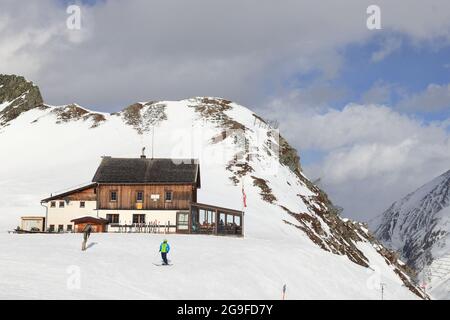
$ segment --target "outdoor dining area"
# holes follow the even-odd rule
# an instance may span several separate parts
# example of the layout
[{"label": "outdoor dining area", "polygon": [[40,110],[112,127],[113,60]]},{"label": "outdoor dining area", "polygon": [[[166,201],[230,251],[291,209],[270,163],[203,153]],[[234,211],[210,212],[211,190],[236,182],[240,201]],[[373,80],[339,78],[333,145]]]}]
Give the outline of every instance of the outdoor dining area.
[{"label": "outdoor dining area", "polygon": [[243,212],[231,209],[214,206],[198,203],[191,203],[190,210],[190,214],[189,233],[196,234],[228,235],[243,236]]}]

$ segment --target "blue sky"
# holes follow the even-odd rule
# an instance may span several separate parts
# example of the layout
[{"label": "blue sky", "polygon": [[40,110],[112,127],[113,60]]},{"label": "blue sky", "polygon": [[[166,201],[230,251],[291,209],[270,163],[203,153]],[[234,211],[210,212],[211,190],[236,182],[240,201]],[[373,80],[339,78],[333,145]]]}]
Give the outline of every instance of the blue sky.
[{"label": "blue sky", "polygon": [[346,63],[343,69],[340,78],[336,81],[343,81],[350,86],[358,93],[368,90],[376,81],[381,80],[390,83],[401,85],[411,92],[423,90],[429,83],[445,84],[450,82],[450,69],[444,66],[450,64],[450,46],[443,46],[439,48],[432,48],[422,45],[415,45],[405,36],[395,35],[402,43],[400,48],[379,62],[375,62],[371,61],[372,54],[378,50],[383,38],[375,37],[362,44],[357,43],[348,46],[343,50],[346,58]]},{"label": "blue sky", "polygon": [[[345,95],[329,101],[329,107],[341,110],[349,103],[366,103],[373,101],[364,101],[364,94],[378,84],[390,88],[388,98],[384,103],[399,112],[428,123],[435,121],[442,121],[450,118],[450,100],[447,101],[447,108],[444,107],[437,111],[427,111],[426,104],[422,110],[403,108],[395,108],[406,97],[424,92],[430,84],[445,86],[450,83],[450,45],[428,45],[424,42],[418,43],[403,35],[388,32],[384,32],[381,36],[374,36],[361,43],[353,43],[343,47],[338,50],[343,62],[337,75],[331,79],[323,80],[323,74],[317,69],[304,73],[295,74],[292,79],[286,80],[286,85],[290,82],[295,82],[298,87],[306,86],[317,81],[325,81],[331,88],[341,88]],[[302,163],[308,165],[319,162],[327,153],[323,151],[311,149],[304,149],[302,153]],[[400,46],[379,61],[373,61],[372,56],[382,48],[386,40],[393,38]],[[378,100],[373,103],[380,103]]]},{"label": "blue sky", "polygon": [[[356,103],[363,102],[363,95],[375,85],[380,84],[391,87],[389,98],[385,103],[389,105],[394,106],[400,102],[405,95],[413,95],[424,91],[430,84],[445,85],[450,84],[450,45],[428,45],[424,43],[415,43],[410,39],[403,35],[385,32],[380,36],[374,36],[361,43],[353,43],[343,47],[338,50],[343,59],[343,63],[336,77],[326,82],[335,88],[342,88],[346,93],[337,99],[329,101],[329,105],[334,108],[342,108],[348,103]],[[400,47],[379,61],[373,61],[372,57],[382,46],[385,39],[393,38],[400,43]],[[297,74],[293,76],[298,86],[305,86],[322,78],[322,74],[318,69],[304,73]],[[426,121],[441,120],[450,117],[450,104],[449,108],[434,112],[422,112],[401,110],[405,112],[415,113]]]}]

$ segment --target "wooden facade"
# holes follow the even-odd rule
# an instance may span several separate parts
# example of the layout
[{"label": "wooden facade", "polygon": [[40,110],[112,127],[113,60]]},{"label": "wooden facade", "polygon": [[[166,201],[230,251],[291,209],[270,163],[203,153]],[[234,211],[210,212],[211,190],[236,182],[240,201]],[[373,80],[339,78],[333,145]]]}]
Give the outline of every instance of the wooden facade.
[{"label": "wooden facade", "polygon": [[[148,184],[142,185],[130,184],[99,184],[97,190],[97,207],[101,210],[188,210],[190,202],[195,202],[197,197],[197,189],[195,185],[189,184]],[[166,200],[166,193],[171,193],[170,200]],[[140,193],[142,199],[138,201],[138,193]],[[114,200],[111,193],[115,193]]]},{"label": "wooden facade", "polygon": [[46,202],[58,200],[79,201],[96,201],[97,197],[97,184],[95,183],[84,187],[69,191],[53,196],[50,197],[41,201],[42,202]]},{"label": "wooden facade", "polygon": [[[93,233],[103,233],[107,231],[106,229],[106,225],[104,224],[94,224],[90,223],[92,230]],[[82,233],[87,225],[89,223],[78,223],[80,224],[75,224],[75,232],[78,233]]]},{"label": "wooden facade", "polygon": [[73,194],[68,195],[66,198],[70,201],[95,201],[97,197],[96,193],[96,189],[95,187],[91,187],[93,188],[86,189]]},{"label": "wooden facade", "polygon": [[107,227],[108,221],[104,219],[92,217],[87,216],[87,217],[78,218],[72,220],[75,226],[75,232],[79,233],[83,232],[87,225],[91,225],[92,231],[93,232],[95,233],[100,232],[105,232],[107,231]]}]

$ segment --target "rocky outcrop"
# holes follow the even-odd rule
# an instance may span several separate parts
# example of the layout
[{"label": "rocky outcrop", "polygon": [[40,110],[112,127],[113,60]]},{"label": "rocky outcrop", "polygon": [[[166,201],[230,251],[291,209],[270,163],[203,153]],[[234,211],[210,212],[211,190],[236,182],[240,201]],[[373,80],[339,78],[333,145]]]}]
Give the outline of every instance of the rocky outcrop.
[{"label": "rocky outcrop", "polygon": [[0,75],[0,105],[4,104],[0,111],[0,126],[4,126],[21,115],[22,113],[38,107],[43,107],[43,100],[38,87],[31,82],[27,81],[24,77],[13,75]]},{"label": "rocky outcrop", "polygon": [[190,99],[191,105],[188,106],[194,108],[197,113],[199,113],[202,118],[209,121],[209,122],[217,124],[217,126],[222,128],[225,130],[245,130],[246,128],[244,125],[233,119],[224,112],[232,109],[231,101],[219,98],[199,97],[201,98],[196,98]]},{"label": "rocky outcrop", "polygon": [[268,185],[268,181],[264,179],[253,176],[250,177],[253,179],[253,186],[258,187],[260,190],[260,194],[263,200],[269,203],[273,203],[278,200],[277,199],[273,193],[272,190]]},{"label": "rocky outcrop", "polygon": [[167,116],[165,112],[166,107],[163,103],[155,102],[149,102],[144,104],[140,103],[136,103],[126,107],[123,111],[119,113],[123,118],[126,124],[131,126],[140,134],[151,131],[152,126],[159,124],[162,120],[167,120]]},{"label": "rocky outcrop", "polygon": [[92,122],[91,128],[97,127],[103,122],[107,120],[104,115],[97,113],[91,112],[75,104],[71,104],[66,106],[54,108],[51,112],[55,114],[57,118],[57,124],[66,123],[66,122],[82,120],[85,121],[91,120]]},{"label": "rocky outcrop", "polygon": [[299,176],[302,170],[300,162],[300,157],[298,154],[297,150],[294,148],[280,135],[279,138],[280,148],[279,152],[280,162],[288,167],[295,173]]}]

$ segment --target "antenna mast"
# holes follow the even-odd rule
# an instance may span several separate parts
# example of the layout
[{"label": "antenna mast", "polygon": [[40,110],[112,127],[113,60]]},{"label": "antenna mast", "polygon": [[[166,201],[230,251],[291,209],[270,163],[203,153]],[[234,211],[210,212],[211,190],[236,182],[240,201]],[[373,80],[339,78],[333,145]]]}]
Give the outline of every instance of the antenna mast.
[{"label": "antenna mast", "polygon": [[152,126],[152,149],[151,147],[152,152],[151,159],[155,158],[154,157],[154,126]]}]

